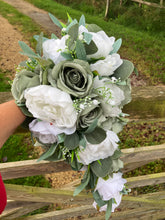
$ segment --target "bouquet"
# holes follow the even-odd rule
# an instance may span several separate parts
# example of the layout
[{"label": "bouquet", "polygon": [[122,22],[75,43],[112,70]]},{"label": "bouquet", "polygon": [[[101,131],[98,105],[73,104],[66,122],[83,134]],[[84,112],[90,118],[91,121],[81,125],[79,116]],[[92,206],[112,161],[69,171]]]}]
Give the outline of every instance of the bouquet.
[{"label": "bouquet", "polygon": [[130,61],[122,59],[118,53],[117,54],[123,40],[110,37],[98,26],[94,24],[86,24],[84,15],[82,15],[79,21],[72,19],[68,14],[68,24],[62,23],[51,14],[49,14],[53,22],[61,28],[61,37],[59,40],[53,33],[50,39],[44,38],[43,33],[33,37],[37,40],[36,52],[23,42],[19,42],[23,54],[30,58],[19,65],[15,78],[12,85],[12,92],[17,104],[29,120],[29,129],[34,140],[44,148],[44,152],[38,160],[46,160],[53,161],[64,159],[69,163],[73,170],[79,171],[84,170],[85,172],[80,184],[74,192],[74,197],[85,189],[93,194],[94,201],[93,206],[100,211],[106,211],[105,220],[109,219],[110,215],[121,202],[122,195],[128,193],[125,185],[126,180],[122,178],[122,173],[123,163],[120,159],[121,155],[121,151],[118,147],[119,139],[117,135],[122,129],[127,122],[125,115],[122,111],[123,106],[131,101],[131,89],[129,77],[134,70],[134,66]]}]

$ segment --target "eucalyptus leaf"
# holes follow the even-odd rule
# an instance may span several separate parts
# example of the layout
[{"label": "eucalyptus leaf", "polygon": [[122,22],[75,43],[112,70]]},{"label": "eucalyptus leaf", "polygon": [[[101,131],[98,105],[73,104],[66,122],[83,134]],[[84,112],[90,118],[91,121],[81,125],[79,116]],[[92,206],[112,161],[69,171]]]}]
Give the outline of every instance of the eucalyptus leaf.
[{"label": "eucalyptus leaf", "polygon": [[106,139],[106,134],[105,130],[101,129],[103,128],[97,127],[91,132],[86,134],[85,135],[85,136],[88,142],[92,144],[99,144],[104,141],[105,137]]},{"label": "eucalyptus leaf", "polygon": [[79,26],[83,25],[85,28],[85,17],[86,16],[82,15],[79,21]]},{"label": "eucalyptus leaf", "polygon": [[84,133],[89,133],[93,132],[97,125],[98,121],[98,119],[95,119],[93,122]]},{"label": "eucalyptus leaf", "polygon": [[69,150],[73,150],[79,146],[79,137],[76,131],[75,133],[74,133],[70,135],[66,135],[64,142],[65,148],[66,146]]},{"label": "eucalyptus leaf", "polygon": [[110,55],[114,53],[117,53],[120,48],[122,43],[122,39],[121,38],[116,41],[115,42],[113,45],[113,49],[110,53]]},{"label": "eucalyptus leaf", "polygon": [[40,156],[40,158],[36,161],[38,162],[42,160],[45,160],[53,155],[57,147],[57,143],[53,143],[55,144],[52,144],[50,148]]},{"label": "eucalyptus leaf", "polygon": [[118,151],[117,149],[111,157],[113,160],[120,158],[122,155],[123,154],[119,148]]},{"label": "eucalyptus leaf", "polygon": [[49,161],[54,161],[52,162],[58,161],[62,159],[63,159],[63,154],[61,150],[60,149],[56,149],[54,153],[55,154],[53,154],[49,157],[48,157],[44,160]]},{"label": "eucalyptus leaf", "polygon": [[83,178],[81,183],[75,190],[73,194],[73,196],[77,196],[88,184],[90,179],[90,173],[88,169],[84,175],[84,178]]},{"label": "eucalyptus leaf", "polygon": [[86,55],[86,53],[84,45],[81,41],[77,39],[76,44],[76,54],[78,59],[81,60],[85,60],[86,61],[87,60]]},{"label": "eucalyptus leaf", "polygon": [[81,146],[85,148],[86,148],[86,140],[84,136],[84,135],[80,138],[79,145],[80,146]]},{"label": "eucalyptus leaf", "polygon": [[112,166],[113,162],[111,157],[107,157],[109,158],[101,159],[100,158],[101,165],[97,162],[99,161],[95,161],[91,163],[91,169],[95,174],[96,176],[101,177],[102,177],[102,178],[107,176],[108,174],[113,172],[113,168]]},{"label": "eucalyptus leaf", "polygon": [[107,204],[107,201],[102,200],[102,199],[97,189],[96,191],[95,191],[91,194],[93,194],[93,197],[98,206],[101,207]]},{"label": "eucalyptus leaf", "polygon": [[96,45],[93,40],[90,42],[90,44],[85,43],[84,45],[85,45],[86,54],[89,55],[96,53],[98,50],[97,46]]},{"label": "eucalyptus leaf", "polygon": [[131,75],[134,70],[134,65],[132,64],[133,63],[127,60],[123,60],[123,64],[118,68],[117,68],[112,76],[118,79],[120,78],[122,82],[123,81],[127,80],[127,78]]},{"label": "eucalyptus leaf", "polygon": [[61,24],[63,23],[59,21],[53,14],[49,13],[49,16],[53,22],[55,24],[60,28],[62,29],[65,25],[63,24]]}]

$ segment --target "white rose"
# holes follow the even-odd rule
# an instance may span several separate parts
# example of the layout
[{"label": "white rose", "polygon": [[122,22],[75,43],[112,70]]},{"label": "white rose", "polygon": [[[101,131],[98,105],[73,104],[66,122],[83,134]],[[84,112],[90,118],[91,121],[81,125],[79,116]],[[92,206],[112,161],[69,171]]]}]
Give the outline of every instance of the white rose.
[{"label": "white rose", "polygon": [[101,159],[103,159],[113,155],[115,150],[117,149],[118,145],[117,143],[119,140],[118,136],[113,132],[112,131],[108,131],[106,132],[107,136],[104,141],[99,144],[94,145],[87,142],[85,150],[84,147],[80,146],[79,158],[79,162],[85,165],[87,165],[94,161]]},{"label": "white rose", "polygon": [[98,75],[104,76],[108,76],[112,75],[117,68],[123,63],[122,59],[121,59],[119,54],[111,54],[113,55],[108,55],[104,60],[100,60],[95,63],[90,65],[91,70],[94,71],[96,71],[100,74]]},{"label": "white rose", "polygon": [[57,140],[57,135],[63,133],[67,134],[71,134],[75,132],[76,128],[77,127],[70,128],[66,128],[62,129],[58,128],[55,124],[45,121],[39,121],[36,119],[29,124],[29,129],[32,133],[34,137],[38,138],[39,141],[44,144],[51,144],[56,142]]},{"label": "white rose", "polygon": [[64,52],[66,48],[65,41],[66,43],[67,35],[66,35],[64,36],[60,39],[49,39],[45,41],[44,40],[43,47],[43,57],[46,59],[50,59],[56,64],[57,64],[62,61],[66,59],[61,55],[61,52]]},{"label": "white rose", "polygon": [[26,105],[28,109],[32,114],[35,118],[37,118],[41,120],[50,122],[54,124],[59,128],[63,129],[68,128],[75,128],[75,125],[77,118],[76,110],[74,109],[72,100],[69,94],[58,89],[57,88],[46,85],[42,85],[34,87],[25,90],[24,96],[26,100]]},{"label": "white rose", "polygon": [[84,32],[88,33],[92,35],[92,39],[96,45],[98,49],[99,50],[95,53],[91,55],[87,55],[87,57],[88,59],[93,58],[98,59],[102,57],[107,57],[109,54],[113,49],[113,45],[115,41],[115,38],[113,37],[109,37],[104,31],[100,31],[96,33],[94,32],[89,32],[85,27],[81,25],[79,28],[79,35],[83,34]]},{"label": "white rose", "polygon": [[39,142],[43,143],[44,144],[52,144],[56,142],[57,140],[57,139],[56,135],[52,134],[48,128],[48,126],[47,124],[51,125],[49,124],[51,123],[47,122],[39,121],[36,119],[32,121],[29,125],[29,129],[32,133],[35,138],[38,138]]},{"label": "white rose", "polygon": [[[112,212],[114,212],[115,208],[119,205],[121,201],[122,195],[120,192],[123,190],[124,186],[124,185],[127,181],[126,180],[122,178],[122,173],[118,172],[113,174],[113,178],[109,176],[109,179],[107,180],[101,179],[103,178],[98,178],[98,181],[96,186],[95,191],[98,190],[99,193],[103,200],[107,201],[113,198],[115,199],[116,203],[112,204]],[[107,205],[106,205],[102,207],[101,206],[100,211],[106,211],[107,207]],[[96,208],[97,203],[95,201],[93,205]]]},{"label": "white rose", "polygon": [[121,109],[120,105],[123,100],[125,99],[124,92],[116,85],[112,83],[110,79],[104,78],[100,80],[99,79],[98,77],[95,77],[93,85],[97,92],[98,93],[101,95],[100,101],[103,109],[104,116],[116,117],[117,116],[121,113]]},{"label": "white rose", "polygon": [[113,37],[108,37],[104,31],[100,31],[96,33],[92,32],[88,32],[93,35],[92,39],[96,45],[98,49],[99,50],[95,53],[91,55],[87,55],[87,58],[93,58],[98,59],[102,57],[107,57],[109,54],[113,49],[113,45],[115,41],[115,38]]}]

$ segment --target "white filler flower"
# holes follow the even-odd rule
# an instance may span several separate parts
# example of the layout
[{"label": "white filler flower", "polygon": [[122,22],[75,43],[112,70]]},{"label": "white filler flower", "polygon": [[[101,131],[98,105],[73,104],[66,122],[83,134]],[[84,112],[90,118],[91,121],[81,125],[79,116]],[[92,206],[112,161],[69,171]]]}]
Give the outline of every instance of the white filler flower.
[{"label": "white filler flower", "polygon": [[29,124],[29,129],[32,133],[34,137],[38,138],[39,141],[44,144],[51,144],[56,142],[57,140],[57,135],[63,133],[67,134],[71,134],[75,132],[76,128],[77,127],[70,128],[66,128],[62,129],[58,128],[55,124],[47,122],[48,121],[39,121],[36,119]]},{"label": "white filler flower", "polygon": [[42,85],[34,87],[25,90],[24,96],[26,100],[26,105],[29,111],[30,112],[31,112],[34,117],[41,120],[50,122],[54,124],[59,128],[63,129],[67,128],[71,128],[71,129],[76,126],[75,125],[77,118],[76,110],[74,109],[72,100],[69,94],[58,89],[47,85]]},{"label": "white filler flower", "polygon": [[123,63],[122,59],[121,59],[119,54],[111,54],[113,55],[108,55],[104,60],[100,60],[95,63],[90,65],[91,71],[97,71],[99,75],[104,76],[108,76],[112,75],[117,68]]},{"label": "white filler flower", "polygon": [[57,64],[62,61],[66,59],[61,55],[61,52],[64,52],[66,48],[65,41],[66,43],[67,35],[66,35],[64,36],[60,39],[49,39],[45,41],[44,40],[43,47],[43,57],[46,59],[50,59],[56,64]]},{"label": "white filler flower", "polygon": [[[114,212],[115,208],[119,205],[121,201],[122,195],[120,192],[123,190],[124,186],[124,185],[127,181],[126,180],[122,178],[122,173],[118,172],[113,174],[113,178],[109,177],[108,181],[101,178],[98,178],[98,181],[96,186],[95,191],[98,190],[99,193],[103,200],[107,201],[113,198],[115,199],[116,203],[112,204],[112,212]],[[101,207],[99,211],[106,211],[107,207],[107,205]],[[96,209],[97,204],[95,201],[93,204],[93,205]]]},{"label": "white filler flower", "polygon": [[113,132],[112,131],[108,131],[106,132],[107,136],[105,140],[99,144],[94,145],[87,142],[85,150],[81,145],[80,147],[79,158],[79,162],[85,165],[87,165],[94,161],[101,159],[103,159],[113,155],[115,150],[117,149],[118,145],[117,143],[119,140],[118,136]]}]

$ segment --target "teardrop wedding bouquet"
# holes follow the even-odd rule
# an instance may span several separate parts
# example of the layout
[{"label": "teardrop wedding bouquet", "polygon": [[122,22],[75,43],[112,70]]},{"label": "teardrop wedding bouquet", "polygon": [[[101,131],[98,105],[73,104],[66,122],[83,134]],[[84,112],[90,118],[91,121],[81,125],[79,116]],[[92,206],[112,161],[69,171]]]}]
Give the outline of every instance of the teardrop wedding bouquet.
[{"label": "teardrop wedding bouquet", "polygon": [[30,121],[29,126],[30,131],[34,140],[44,148],[44,153],[40,156],[39,160],[46,160],[53,161],[64,159],[69,163],[73,170],[79,171],[84,170],[85,172],[80,185],[75,189],[74,196],[75,196],[85,189],[93,194],[94,201],[93,206],[100,211],[106,211],[105,219],[109,219],[111,214],[121,201],[122,195],[128,193],[125,186],[126,180],[122,178],[122,172],[123,164],[120,158],[122,153],[118,147],[119,139],[117,135],[126,123],[125,115],[122,111],[123,106],[131,101],[131,89],[129,77],[134,70],[134,66],[130,61],[122,59],[118,53],[122,40],[109,37],[101,28],[94,24],[86,24],[83,14],[79,21],[72,19],[68,14],[68,23],[64,24],[58,20],[51,14],[49,14],[52,21],[61,28],[61,37],[59,40],[53,33],[50,39],[45,38],[42,33],[33,37],[37,40],[36,53],[23,42],[19,42],[23,54],[30,58],[19,65],[15,78],[12,85],[12,92],[17,104]]}]

